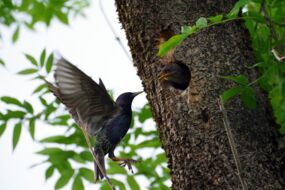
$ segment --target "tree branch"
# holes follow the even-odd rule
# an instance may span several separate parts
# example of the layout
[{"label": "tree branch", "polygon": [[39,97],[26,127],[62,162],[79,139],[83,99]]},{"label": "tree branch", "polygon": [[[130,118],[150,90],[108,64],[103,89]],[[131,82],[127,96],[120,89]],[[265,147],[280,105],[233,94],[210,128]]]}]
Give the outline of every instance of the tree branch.
[{"label": "tree branch", "polygon": [[236,145],[234,141],[233,135],[230,129],[230,126],[226,111],[224,107],[221,96],[218,101],[219,105],[219,107],[223,115],[223,121],[225,129],[229,142],[230,146],[234,159],[237,170],[237,174],[243,190],[248,190],[248,188],[241,174],[242,172],[241,166],[238,153],[237,150]]},{"label": "tree branch", "polygon": [[90,141],[90,140],[86,131],[87,127],[85,121],[84,123],[81,117],[81,116],[78,111],[77,112],[79,123],[80,128],[81,128],[84,135],[85,139],[92,154],[94,160],[98,166],[101,172],[106,179],[112,190],[115,190],[115,188],[111,181],[106,174],[103,169],[100,163],[94,153],[91,142]]},{"label": "tree branch", "polygon": [[132,59],[129,53],[129,52],[124,45],[121,40],[119,36],[116,32],[111,23],[107,15],[106,14],[101,0],[99,0],[99,4],[100,10],[107,24],[114,36],[116,40],[119,44],[121,48],[130,61],[132,61]]}]

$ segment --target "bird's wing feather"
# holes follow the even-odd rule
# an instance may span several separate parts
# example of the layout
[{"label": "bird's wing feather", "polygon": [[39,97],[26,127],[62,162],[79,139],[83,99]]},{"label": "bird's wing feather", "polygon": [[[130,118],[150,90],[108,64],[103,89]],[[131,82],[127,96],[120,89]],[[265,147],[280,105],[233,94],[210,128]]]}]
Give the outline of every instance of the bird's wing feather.
[{"label": "bird's wing feather", "polygon": [[51,87],[52,92],[58,97],[61,102],[65,104],[75,120],[78,124],[78,116],[77,111],[81,116],[83,121],[87,123],[87,129],[90,135],[94,135],[102,126],[105,120],[107,119],[117,112],[119,109],[118,107],[109,95],[102,81],[100,79],[100,86],[88,76],[76,67],[63,58],[61,58],[57,63],[57,67],[55,71],[56,86]]}]

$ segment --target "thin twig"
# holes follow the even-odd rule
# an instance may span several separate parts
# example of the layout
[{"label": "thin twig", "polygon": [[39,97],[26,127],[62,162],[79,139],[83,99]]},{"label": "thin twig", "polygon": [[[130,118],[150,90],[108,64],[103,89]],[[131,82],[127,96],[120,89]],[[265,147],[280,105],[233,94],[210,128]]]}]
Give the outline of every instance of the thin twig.
[{"label": "thin twig", "polygon": [[86,131],[87,127],[85,121],[84,123],[81,117],[81,116],[77,110],[77,112],[79,123],[80,128],[81,128],[83,133],[88,146],[90,150],[94,160],[98,166],[99,168],[99,169],[103,175],[106,179],[112,190],[115,190],[115,188],[111,181],[108,177],[104,171],[104,170],[99,161],[95,155],[90,140]]},{"label": "thin twig", "polygon": [[276,59],[280,62],[284,61],[285,60],[285,56],[280,56],[278,52],[276,51],[278,50],[272,49],[272,51],[271,51]]},{"label": "thin twig", "polygon": [[273,39],[278,40],[278,36],[274,28],[273,24],[269,15],[266,9],[265,1],[263,1],[261,7],[261,9],[264,15],[265,19],[265,23],[268,25],[270,32],[271,44],[273,41]]},{"label": "thin twig", "polygon": [[234,159],[237,170],[237,174],[243,190],[248,190],[247,186],[241,174],[242,172],[241,166],[238,154],[235,142],[234,141],[233,135],[230,129],[230,126],[226,111],[223,104],[221,97],[220,97],[218,101],[221,112],[222,110],[223,117],[223,121],[225,129],[229,142],[230,146]]},{"label": "thin twig", "polygon": [[101,0],[99,0],[99,4],[100,10],[107,24],[114,36],[116,40],[119,44],[121,48],[124,52],[126,56],[127,56],[130,61],[132,61],[132,59],[129,53],[129,52],[124,45],[121,40],[118,34],[117,34],[110,21],[104,10],[104,8]]}]

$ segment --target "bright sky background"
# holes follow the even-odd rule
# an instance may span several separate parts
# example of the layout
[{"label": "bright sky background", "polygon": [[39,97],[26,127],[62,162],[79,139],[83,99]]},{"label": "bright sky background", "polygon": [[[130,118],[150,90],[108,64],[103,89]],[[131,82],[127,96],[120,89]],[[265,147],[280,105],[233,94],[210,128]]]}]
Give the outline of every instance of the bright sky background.
[{"label": "bright sky background", "polygon": [[[93,5],[86,12],[86,18],[70,19],[70,26],[64,26],[58,22],[53,22],[49,29],[42,25],[38,25],[36,32],[25,30],[21,30],[19,41],[15,44],[11,44],[11,38],[14,28],[0,28],[3,39],[0,44],[0,57],[6,61],[7,69],[0,68],[0,96],[7,95],[19,98],[21,100],[25,99],[30,101],[36,98],[30,95],[37,84],[30,80],[26,77],[15,75],[16,72],[30,66],[23,53],[28,53],[37,58],[45,47],[49,53],[54,50],[58,51],[67,59],[76,65],[90,76],[97,81],[100,76],[108,89],[113,89],[116,97],[120,94],[127,91],[138,91],[142,90],[141,83],[131,62],[121,49],[107,25],[100,11],[98,1],[93,1]],[[5,190],[52,190],[57,178],[53,178],[45,183],[44,176],[46,166],[41,166],[31,169],[28,168],[34,164],[43,160],[43,157],[33,154],[42,148],[32,141],[27,130],[22,130],[20,141],[15,151],[12,153],[12,138],[13,126],[6,129],[3,135],[0,139],[0,189]],[[123,42],[127,46],[125,37],[118,20],[113,1],[102,1],[104,4],[104,8],[113,25]],[[51,131],[43,126],[36,126],[36,138],[41,138],[55,133],[55,131]],[[134,100],[133,105],[134,109],[140,107],[146,103],[145,95],[141,95]],[[86,189],[93,189],[90,184]],[[70,185],[62,189],[70,189]]]}]

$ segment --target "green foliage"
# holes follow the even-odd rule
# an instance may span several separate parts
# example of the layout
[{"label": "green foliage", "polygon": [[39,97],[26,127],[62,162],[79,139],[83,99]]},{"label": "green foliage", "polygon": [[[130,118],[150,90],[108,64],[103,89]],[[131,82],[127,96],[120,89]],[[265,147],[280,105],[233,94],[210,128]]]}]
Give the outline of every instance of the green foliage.
[{"label": "green foliage", "polygon": [[5,62],[0,58],[0,65],[5,66]]},{"label": "green foliage", "polygon": [[18,40],[20,32],[20,28],[21,27],[17,26],[15,31],[14,32],[13,37],[12,35],[12,40],[14,43]]},{"label": "green foliage", "polygon": [[[17,123],[14,128],[13,141],[13,150],[19,142],[22,127],[27,128],[33,140],[43,145],[44,148],[35,153],[43,157],[43,161],[35,166],[43,164],[48,166],[44,175],[46,180],[53,178],[55,174],[60,174],[54,186],[55,189],[60,189],[64,187],[68,184],[71,184],[73,189],[79,190],[84,188],[83,182],[90,183],[94,183],[94,174],[93,167],[89,168],[86,166],[93,162],[93,157],[89,150],[81,130],[74,122],[68,113],[63,111],[63,105],[58,102],[48,90],[44,80],[50,73],[53,63],[53,54],[48,55],[46,50],[43,50],[38,60],[30,55],[26,54],[27,61],[32,67],[18,73],[27,77],[32,76],[35,80],[40,81],[40,85],[35,87],[33,99],[39,101],[42,109],[35,111],[32,103],[25,100],[21,101],[13,97],[5,96],[1,97],[1,101],[6,105],[6,109],[0,118],[0,135],[5,131],[7,123]],[[131,174],[127,169],[120,166],[106,157],[107,173],[116,187],[119,189],[127,189],[128,185],[132,189],[140,190],[139,182],[137,177],[144,176],[149,180],[149,189],[159,188],[164,189],[167,187],[165,182],[169,181],[169,172],[166,166],[166,159],[165,155],[160,148],[160,144],[157,132],[151,119],[150,105],[146,105],[140,110],[133,113],[133,122],[131,128],[121,144],[118,145],[116,156],[142,160],[133,166],[135,173]],[[48,136],[42,139],[37,139],[35,133],[38,123],[44,123],[52,128],[64,128],[66,132],[53,136]],[[148,156],[151,158],[142,159],[138,153],[144,149],[154,153]],[[109,188],[105,181],[100,182],[101,189],[105,189]],[[125,181],[116,180],[118,175],[125,177]],[[28,69],[33,69],[33,72],[27,72]],[[159,174],[158,170],[164,172]],[[148,124],[152,126],[144,126]]]},{"label": "green foliage", "polygon": [[7,96],[3,96],[2,98],[1,96],[1,100],[7,104],[12,104],[17,105],[22,107],[22,103],[18,100],[15,98]]},{"label": "green foliage", "polygon": [[227,18],[236,18],[238,15],[240,11],[244,6],[248,4],[250,0],[239,0],[234,6],[231,11],[227,14]]},{"label": "green foliage", "polygon": [[[13,33],[11,37],[11,41],[15,44],[18,40],[20,35],[21,28],[26,28],[31,30],[35,30],[35,25],[42,23],[49,27],[53,20],[57,20],[64,24],[68,24],[70,17],[84,16],[83,12],[85,8],[89,6],[89,0],[27,0],[20,0],[16,1],[8,0],[2,0],[0,3],[0,26],[9,27],[15,28]],[[5,62],[0,58],[0,65],[4,66]],[[37,62],[31,61],[32,65]],[[0,38],[1,36],[1,30],[0,32]]]},{"label": "green foliage", "polygon": [[91,183],[95,182],[94,181],[94,174],[93,170],[91,170],[87,168],[80,168],[79,170],[79,174],[85,179]]},{"label": "green foliage", "polygon": [[0,125],[0,138],[4,132],[6,128],[6,123],[4,123]]},{"label": "green foliage", "polygon": [[248,12],[244,13],[247,16],[254,16],[259,18],[259,21],[250,20],[246,20],[245,24],[249,31],[251,36],[252,41],[252,45],[254,50],[257,62],[256,67],[260,70],[261,74],[258,80],[258,83],[263,89],[269,93],[269,97],[274,113],[277,122],[280,126],[280,132],[285,135],[285,96],[284,85],[285,77],[284,60],[280,62],[277,59],[272,53],[272,49],[284,56],[285,54],[284,48],[285,40],[284,35],[285,37],[284,19],[285,21],[285,1],[278,1],[268,0],[266,1],[252,1],[247,5],[248,9]]},{"label": "green foliage", "polygon": [[27,60],[28,58],[29,62],[35,66],[39,65],[38,64],[35,58],[32,56],[28,54],[25,54]]},{"label": "green foliage", "polygon": [[47,61],[46,66],[46,72],[49,73],[50,73],[50,72],[52,68],[53,63],[52,65],[53,62],[53,54],[50,54]]},{"label": "green foliage", "polygon": [[187,34],[180,34],[172,36],[169,40],[161,45],[159,49],[158,55],[162,57],[162,56],[166,55],[166,53],[177,46],[181,44],[181,43],[187,36]]},{"label": "green foliage", "polygon": [[158,54],[161,57],[165,56],[169,51],[182,43],[188,36],[197,31],[197,27],[195,26],[190,27],[188,26],[183,26],[181,30],[181,34],[178,34],[173,36],[168,40],[162,44],[160,46]]},{"label": "green foliage", "polygon": [[127,181],[132,190],[140,190],[139,184],[137,182],[134,177],[129,175],[128,177],[127,175]]},{"label": "green foliage", "polygon": [[14,128],[13,133],[13,149],[15,149],[19,141],[20,136],[22,127],[22,124],[21,123],[17,123]]},{"label": "green foliage", "polygon": [[84,190],[84,188],[81,176],[80,175],[79,173],[75,178],[72,186],[72,190]]},{"label": "green foliage", "polygon": [[45,173],[45,179],[47,180],[48,179],[53,175],[55,167],[52,165],[48,168],[47,169]]},{"label": "green foliage", "polygon": [[202,17],[200,17],[196,22],[196,26],[199,30],[200,29],[207,27],[207,25],[208,23],[206,18]]},{"label": "green foliage", "polygon": [[38,70],[37,69],[29,68],[28,69],[24,69],[24,70],[18,72],[18,74],[25,75],[27,75],[37,73]]},{"label": "green foliage", "polygon": [[223,19],[223,15],[217,15],[215,16],[209,17],[209,21],[212,23],[220,23]]},{"label": "green foliage", "polygon": [[222,76],[221,78],[233,81],[239,85],[237,86],[236,86],[224,92],[221,97],[222,97],[222,101],[225,103],[231,98],[236,95],[240,95],[240,97],[245,106],[246,106],[251,109],[255,109],[256,105],[256,101],[255,94],[252,88],[248,82],[248,80],[246,76],[242,75],[237,75],[239,76]]},{"label": "green foliage", "polygon": [[[17,23],[21,25],[25,25],[26,27],[33,28],[36,23],[45,23],[48,27],[53,19],[57,19],[63,23],[68,25],[69,16],[83,15],[82,11],[89,5],[89,0],[60,0],[62,1],[52,0],[41,1],[35,0],[23,0],[19,1],[5,0],[0,2],[0,24],[8,26],[12,25]],[[18,16],[18,14],[22,14],[21,20]]]},{"label": "green foliage", "polygon": [[32,138],[33,140],[35,137],[35,119],[33,118],[32,117],[29,121],[29,131]]}]

